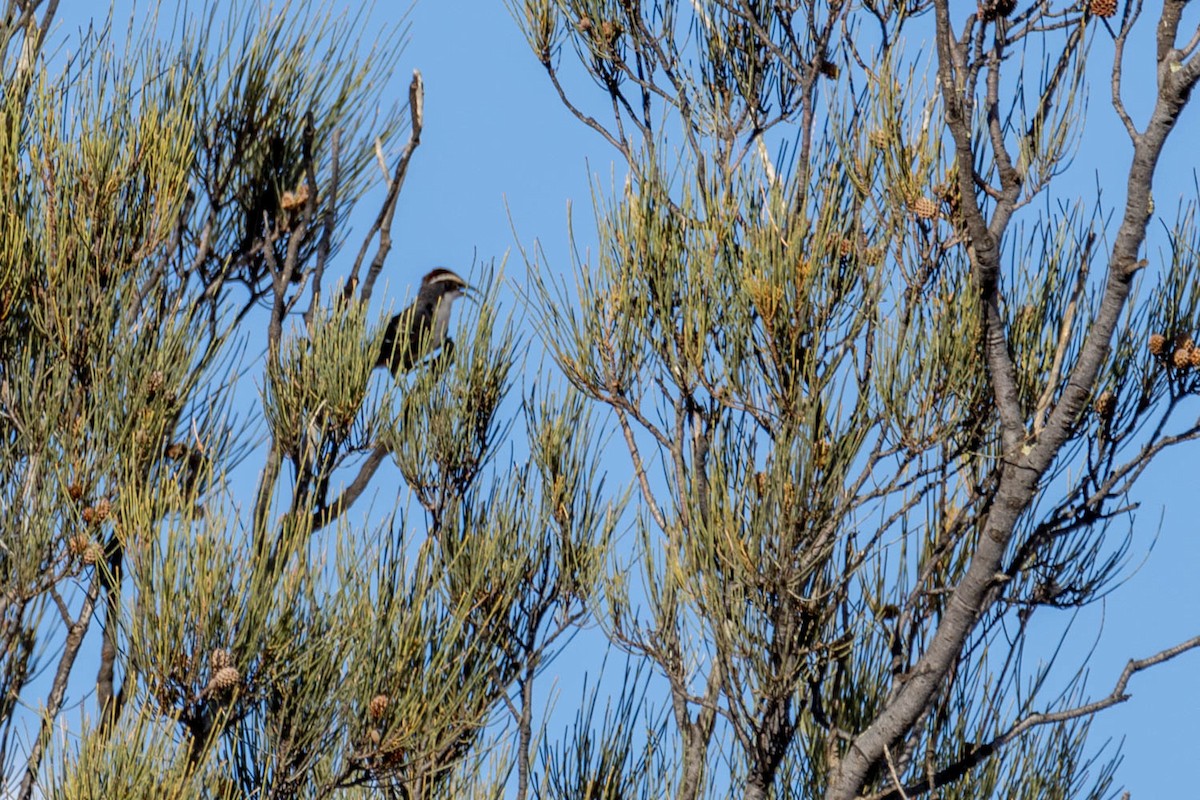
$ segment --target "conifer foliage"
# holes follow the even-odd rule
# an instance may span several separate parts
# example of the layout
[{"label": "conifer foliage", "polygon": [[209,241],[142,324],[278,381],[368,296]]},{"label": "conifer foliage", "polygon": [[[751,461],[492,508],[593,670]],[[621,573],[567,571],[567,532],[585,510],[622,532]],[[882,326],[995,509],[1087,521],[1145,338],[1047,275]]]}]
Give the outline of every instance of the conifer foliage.
[{"label": "conifer foliage", "polygon": [[[1200,646],[1182,619],[1177,646],[1135,658],[1110,684],[1030,635],[1117,589],[1147,541],[1136,482],[1154,457],[1200,437],[1192,401],[1200,389],[1196,201],[1155,208],[1152,184],[1200,74],[1197,19],[1184,2],[872,0],[509,0],[509,10],[568,119],[588,127],[612,149],[620,178],[593,191],[596,240],[574,242],[574,262],[553,263],[531,246],[518,292],[506,293],[494,264],[461,269],[478,294],[444,351],[396,378],[375,369],[390,308],[380,300],[400,194],[423,137],[425,85],[418,71],[394,108],[381,95],[402,54],[400,28],[363,42],[359,23],[311,2],[195,4],[170,26],[135,28],[118,48],[108,26],[59,47],[55,0],[9,0],[0,23],[0,623],[0,770],[5,796],[88,798],[746,798],[1111,797],[1117,760],[1094,759],[1088,721],[1126,699],[1140,672]],[[611,653],[564,729],[535,686],[564,649],[592,655],[599,639]],[[1125,139],[1103,155],[1125,171],[1118,198],[1070,195],[1105,117]],[[517,366],[535,336],[548,358]]]}]

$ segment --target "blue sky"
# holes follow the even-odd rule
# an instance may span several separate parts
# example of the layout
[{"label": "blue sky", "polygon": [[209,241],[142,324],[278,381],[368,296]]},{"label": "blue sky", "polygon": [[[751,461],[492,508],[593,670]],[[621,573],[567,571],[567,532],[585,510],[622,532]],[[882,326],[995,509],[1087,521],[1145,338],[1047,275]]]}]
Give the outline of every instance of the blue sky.
[{"label": "blue sky", "polygon": [[[402,100],[413,68],[421,69],[426,89],[424,138],[411,167],[396,216],[394,247],[384,274],[396,303],[433,264],[465,269],[475,256],[484,261],[509,255],[507,277],[519,284],[525,270],[513,234],[527,246],[539,240],[551,266],[568,268],[567,213],[573,203],[575,231],[583,247],[594,240],[589,173],[608,185],[616,153],[565,111],[505,6],[500,0],[425,0],[410,12],[411,39],[395,69],[394,94]],[[1127,659],[1143,657],[1194,634],[1200,610],[1200,582],[1190,572],[1200,564],[1197,515],[1190,507],[1199,471],[1200,445],[1164,455],[1142,478],[1134,498],[1143,504],[1135,525],[1133,552],[1140,555],[1157,535],[1155,546],[1143,565],[1101,605],[1080,614],[1063,663],[1076,664],[1104,627],[1088,665],[1090,695],[1105,696]],[[1194,764],[1200,755],[1200,653],[1191,653],[1132,679],[1129,702],[1102,713],[1093,728],[1094,742],[1123,738],[1125,759],[1117,778],[1137,798],[1178,797],[1194,793]],[[1111,187],[1105,201],[1118,205],[1130,148],[1107,101],[1107,66],[1094,63],[1100,74],[1090,103],[1087,142],[1068,179],[1057,184],[1060,198],[1092,195],[1099,171],[1112,164],[1113,172],[1098,177]],[[1161,214],[1182,194],[1194,190],[1191,175],[1196,163],[1184,140],[1193,138],[1200,117],[1192,107],[1181,121],[1154,195]],[[576,676],[600,661],[597,652],[570,646],[548,670],[549,675]],[[83,20],[81,4],[64,4],[59,17],[60,32],[70,32]],[[578,696],[573,679],[563,679],[560,706],[568,710]],[[383,22],[391,11],[376,8],[373,18]],[[624,463],[613,463],[614,478],[624,475]],[[1096,52],[1110,49],[1101,41]]]}]

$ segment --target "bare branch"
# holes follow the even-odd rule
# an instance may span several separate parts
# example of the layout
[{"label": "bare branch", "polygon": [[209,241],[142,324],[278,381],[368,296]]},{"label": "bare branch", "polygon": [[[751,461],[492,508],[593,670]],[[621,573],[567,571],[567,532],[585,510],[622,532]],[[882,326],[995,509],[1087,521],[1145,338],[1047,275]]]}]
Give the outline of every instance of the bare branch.
[{"label": "bare branch", "polygon": [[101,567],[97,567],[84,599],[81,611],[68,630],[53,682],[43,710],[39,734],[31,745],[17,798],[20,800],[31,800],[43,757],[55,723],[63,704],[72,670],[90,624],[102,586]]},{"label": "bare branch", "polygon": [[937,771],[931,778],[903,787],[895,780],[896,788],[871,795],[867,800],[905,800],[914,795],[923,794],[939,787],[949,785],[992,756],[1029,729],[1043,725],[1061,723],[1093,715],[1105,709],[1127,701],[1132,696],[1126,693],[1126,687],[1134,674],[1172,659],[1186,652],[1200,647],[1200,636],[1196,636],[1146,658],[1129,661],[1118,678],[1110,694],[1098,700],[1076,707],[1054,712],[1037,712],[1024,717],[999,736],[986,743],[974,745],[967,756]]},{"label": "bare branch", "polygon": [[[311,328],[314,310],[320,305],[323,276],[331,250],[337,218],[337,206],[341,177],[340,164],[341,146],[341,130],[335,130],[332,135],[330,154],[331,159],[330,178],[322,226],[322,234],[318,244],[312,276],[312,294],[309,307],[304,316],[305,324]],[[316,180],[311,158],[305,172],[310,192],[310,203],[317,196]]]},{"label": "bare branch", "polygon": [[415,150],[420,144],[423,127],[423,113],[424,91],[423,80],[419,70],[414,70],[409,90],[410,137],[400,155],[379,214],[365,237],[347,282],[346,292],[351,293],[356,286],[361,266],[371,241],[378,233],[379,244],[360,291],[360,299],[363,303],[370,299],[375,281],[380,273],[391,246],[391,229],[400,191]]},{"label": "bare branch", "polygon": [[334,521],[353,505],[365,490],[383,460],[391,451],[387,445],[380,444],[375,447],[361,466],[355,478],[334,501],[313,514],[310,530],[314,533]]}]

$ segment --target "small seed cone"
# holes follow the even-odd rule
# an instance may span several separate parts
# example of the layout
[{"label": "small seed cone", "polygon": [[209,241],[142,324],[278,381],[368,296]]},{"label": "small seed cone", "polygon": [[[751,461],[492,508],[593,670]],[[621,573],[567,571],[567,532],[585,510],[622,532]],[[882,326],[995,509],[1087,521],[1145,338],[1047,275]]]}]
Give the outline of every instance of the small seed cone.
[{"label": "small seed cone", "polygon": [[603,20],[600,25],[599,30],[600,37],[603,42],[610,45],[624,32],[620,24],[614,20]]},{"label": "small seed cone", "polygon": [[1114,15],[1117,10],[1117,0],[1091,0],[1089,7],[1090,13],[1096,16],[1108,18]]},{"label": "small seed cone", "polygon": [[104,551],[102,546],[96,542],[91,542],[85,549],[83,553],[82,560],[85,565],[91,566],[101,561],[104,556]]},{"label": "small seed cone", "polygon": [[309,199],[310,193],[307,183],[301,183],[295,191],[284,191],[281,198],[281,205],[284,210],[291,211],[298,209],[304,205]]},{"label": "small seed cone", "polygon": [[937,216],[938,210],[936,203],[928,197],[920,197],[913,203],[913,211],[916,216],[922,219],[932,219]]},{"label": "small seed cone", "polygon": [[1152,355],[1160,356],[1165,352],[1166,342],[1166,337],[1161,334],[1155,333],[1150,336],[1148,342],[1148,348]]},{"label": "small seed cone", "polygon": [[224,668],[232,666],[233,660],[231,655],[227,650],[220,648],[215,648],[210,656],[210,669],[214,674],[219,672]]},{"label": "small seed cone", "polygon": [[240,673],[235,667],[227,666],[214,673],[206,688],[206,692],[210,694],[226,692],[231,690],[236,687],[240,680]]}]

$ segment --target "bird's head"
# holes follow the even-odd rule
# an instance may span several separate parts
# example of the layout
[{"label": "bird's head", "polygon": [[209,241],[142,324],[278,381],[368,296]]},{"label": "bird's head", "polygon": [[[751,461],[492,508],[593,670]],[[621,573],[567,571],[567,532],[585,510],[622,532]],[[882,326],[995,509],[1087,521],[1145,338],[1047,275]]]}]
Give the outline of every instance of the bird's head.
[{"label": "bird's head", "polygon": [[464,295],[470,288],[469,284],[460,276],[448,268],[435,268],[423,277],[419,289],[421,295],[431,299],[444,299],[451,301]]}]

